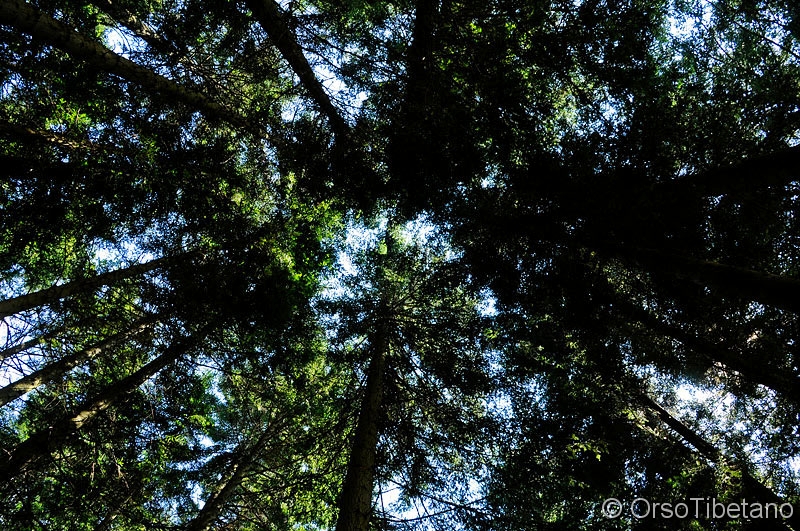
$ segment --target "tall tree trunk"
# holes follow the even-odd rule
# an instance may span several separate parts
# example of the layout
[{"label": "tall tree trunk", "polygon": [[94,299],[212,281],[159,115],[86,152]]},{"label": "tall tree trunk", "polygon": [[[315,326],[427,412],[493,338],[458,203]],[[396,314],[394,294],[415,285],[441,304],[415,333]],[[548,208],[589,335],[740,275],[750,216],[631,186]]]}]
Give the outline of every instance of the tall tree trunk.
[{"label": "tall tree trunk", "polygon": [[288,63],[321,111],[328,117],[335,133],[346,136],[350,129],[331,101],[322,84],[317,78],[297,41],[296,36],[290,27],[285,14],[278,3],[273,0],[247,0],[247,5],[257,20]]},{"label": "tall tree trunk", "polygon": [[[732,461],[722,452],[689,427],[673,416],[646,393],[640,393],[638,399],[644,406],[654,413],[671,429],[683,438],[687,443],[693,447],[709,461],[719,465],[732,463],[736,469],[740,471],[745,492],[756,496],[759,502],[763,504],[772,503],[779,507],[786,502],[769,488],[749,473],[746,468]],[[793,510],[793,515],[784,521],[777,521],[779,525],[789,529],[800,530],[800,514]]]},{"label": "tall tree trunk", "polygon": [[404,93],[397,119],[393,122],[393,129],[389,137],[388,152],[391,179],[389,193],[406,195],[410,200],[414,195],[409,191],[416,190],[418,198],[414,198],[412,208],[431,209],[429,202],[435,195],[435,184],[442,175],[442,161],[447,161],[445,166],[449,172],[452,168],[446,150],[446,144],[453,141],[447,126],[442,125],[448,120],[444,117],[453,106],[453,99],[443,99],[442,80],[434,76],[434,40],[438,11],[438,2],[434,0],[414,0],[414,19],[411,41],[405,60],[407,73]]},{"label": "tall tree trunk", "polygon": [[74,413],[55,421],[50,427],[36,432],[10,450],[4,451],[5,457],[0,459],[0,477],[11,478],[26,472],[30,465],[50,453],[102,412],[114,404],[123,400],[150,378],[182,356],[185,352],[198,344],[209,333],[213,325],[209,324],[190,337],[179,341],[168,347],[166,351],[132,374],[109,386],[93,399],[86,402]]},{"label": "tall tree trunk", "polygon": [[111,0],[91,0],[92,4],[108,14],[110,18],[121,24],[148,44],[154,51],[168,56],[176,63],[181,65],[193,74],[200,77],[207,83],[218,89],[224,89],[223,85],[216,79],[208,74],[204,69],[171,42],[165,38],[149,25],[119,3]]},{"label": "tall tree trunk", "polygon": [[[438,89],[432,76],[431,67],[434,49],[434,34],[436,26],[437,4],[436,0],[415,0],[415,16],[411,42],[406,59],[408,73],[402,111],[403,129],[397,132],[401,148],[411,147],[413,153],[423,153],[432,146],[426,145],[430,140],[421,133],[431,133],[432,120],[436,118],[435,107],[441,103],[437,99]],[[409,152],[394,155],[408,158]],[[398,175],[400,179],[408,175]]]},{"label": "tall tree trunk", "polygon": [[0,389],[0,407],[32,390],[42,384],[53,380],[65,374],[76,366],[95,357],[110,348],[122,343],[152,327],[154,322],[139,322],[131,328],[123,332],[115,334],[110,337],[91,347],[65,357],[38,370]]},{"label": "tall tree trunk", "polygon": [[257,455],[266,443],[268,438],[275,435],[273,430],[267,429],[254,444],[247,444],[243,443],[235,450],[232,462],[228,468],[227,479],[222,480],[212,495],[208,498],[199,514],[185,526],[185,531],[208,531],[222,512],[226,504],[245,477],[257,462]]},{"label": "tall tree trunk", "polygon": [[131,500],[132,496],[130,494],[122,501],[112,507],[110,511],[108,511],[106,515],[96,526],[95,531],[105,531],[109,529],[115,520],[119,515],[125,507],[126,504]]},{"label": "tall tree trunk", "polygon": [[111,0],[90,0],[90,3],[106,13],[116,21],[122,24],[134,34],[142,39],[155,50],[162,53],[173,54],[177,54],[177,48],[158,33],[149,25],[137,17],[124,6]]},{"label": "tall tree trunk", "polygon": [[163,257],[146,263],[134,265],[127,268],[111,271],[92,277],[73,281],[28,294],[0,301],[0,318],[58,301],[69,296],[91,290],[139,275],[161,267],[168,266],[180,259],[185,258],[188,254],[182,254],[177,256]]},{"label": "tall tree trunk", "polygon": [[412,41],[408,51],[407,62],[408,75],[405,100],[406,110],[420,117],[425,114],[432,103],[427,97],[432,89],[430,85],[432,56],[434,45],[434,34],[436,27],[436,17],[438,10],[436,0],[416,0],[414,25],[412,35]]},{"label": "tall tree trunk", "polygon": [[800,404],[800,379],[796,375],[788,374],[782,369],[771,367],[759,361],[748,359],[744,353],[737,349],[708,341],[677,326],[669,324],[654,316],[649,312],[628,302],[618,301],[614,302],[614,307],[630,318],[640,322],[657,334],[677,340],[700,357],[713,362],[717,362],[741,374],[743,378],[751,382],[770,388],[781,396]]},{"label": "tall tree trunk", "polygon": [[82,35],[69,26],[47,15],[36,8],[20,0],[4,0],[0,5],[0,24],[8,25],[67,52],[76,59],[81,59],[94,67],[111,73],[145,88],[182,102],[214,119],[225,121],[233,125],[250,131],[259,136],[264,136],[264,132],[233,111],[213,101],[198,91],[186,88],[171,80],[159,75],[132,61],[116,54],[99,43]]},{"label": "tall tree trunk", "polygon": [[69,330],[74,330],[86,325],[93,326],[97,324],[97,318],[94,316],[87,316],[68,324],[61,324],[49,330],[44,331],[39,336],[32,338],[14,346],[3,349],[0,353],[0,361],[17,354],[23,352],[40,344],[50,340],[62,334],[70,334]]},{"label": "tall tree trunk", "polygon": [[599,251],[609,253],[636,264],[644,269],[673,275],[696,283],[701,286],[714,288],[726,295],[759,302],[793,312],[800,313],[800,280],[796,279],[700,259],[650,248],[594,245]]},{"label": "tall tree trunk", "polygon": [[339,512],[336,531],[367,531],[372,511],[372,497],[374,485],[374,476],[379,430],[380,410],[382,402],[386,357],[388,353],[388,330],[382,324],[376,335],[374,349],[368,370],[365,393],[362,402],[346,475],[339,500]]},{"label": "tall tree trunk", "polygon": [[12,178],[26,178],[35,177],[49,181],[64,181],[68,182],[73,180],[76,172],[72,164],[63,162],[47,163],[43,163],[39,161],[33,160],[29,157],[0,155],[0,176]]}]

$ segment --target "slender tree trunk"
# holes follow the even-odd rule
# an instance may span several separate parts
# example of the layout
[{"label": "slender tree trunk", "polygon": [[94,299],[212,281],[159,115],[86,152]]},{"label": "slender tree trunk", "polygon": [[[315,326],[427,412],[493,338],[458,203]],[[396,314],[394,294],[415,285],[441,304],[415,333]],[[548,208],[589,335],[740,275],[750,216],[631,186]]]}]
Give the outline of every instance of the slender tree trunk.
[{"label": "slender tree trunk", "polygon": [[800,280],[794,278],[781,276],[694,258],[658,250],[638,247],[610,246],[606,247],[596,246],[600,251],[607,251],[619,257],[632,262],[645,269],[666,273],[695,282],[699,285],[714,288],[727,295],[759,302],[793,312],[800,313]]},{"label": "slender tree trunk", "polygon": [[176,63],[181,65],[193,74],[201,77],[204,81],[218,89],[224,88],[220,82],[212,76],[171,42],[166,39],[153,28],[117,2],[110,0],[91,0],[91,3],[109,15],[111,19],[121,24],[148,44],[153,50],[168,56]]},{"label": "slender tree trunk", "polygon": [[182,102],[212,118],[224,121],[263,137],[264,132],[233,111],[211,100],[201,93],[182,86],[175,82],[157,74],[144,67],[116,54],[99,43],[74,31],[71,27],[45,14],[34,7],[20,0],[3,0],[0,4],[0,24],[7,25],[65,51],[75,58],[83,60],[94,67],[114,74],[145,88]]},{"label": "slender tree trunk", "polygon": [[163,353],[132,374],[109,386],[93,399],[84,403],[75,413],[62,418],[46,429],[40,430],[10,450],[4,451],[6,457],[0,460],[0,477],[12,478],[23,473],[36,461],[49,454],[98,415],[114,404],[123,400],[150,378],[182,356],[185,352],[199,343],[211,329],[212,325],[208,325],[192,336],[174,343]]},{"label": "slender tree trunk", "polygon": [[643,309],[626,302],[616,301],[613,306],[628,316],[642,323],[657,334],[677,340],[697,355],[710,361],[720,363],[727,367],[740,373],[742,377],[753,383],[764,385],[784,397],[800,404],[800,378],[794,375],[788,374],[782,369],[774,368],[755,360],[748,359],[745,354],[732,348],[710,342],[678,327],[664,322]]},{"label": "slender tree trunk", "polygon": [[368,531],[372,510],[372,499],[374,484],[374,471],[376,459],[380,415],[383,393],[383,383],[388,347],[388,332],[384,326],[377,332],[372,356],[368,370],[365,394],[363,398],[347,470],[339,501],[339,515],[335,531]]},{"label": "slender tree trunk", "polygon": [[113,507],[106,515],[97,525],[94,531],[105,531],[110,528],[114,521],[119,515],[122,511],[126,504],[131,500],[132,496],[130,495],[124,499],[124,500]]},{"label": "slender tree trunk", "polygon": [[63,162],[58,162],[45,164],[27,157],[19,157],[2,155],[0,158],[0,175],[15,178],[20,178],[24,179],[32,177],[57,181],[70,181],[74,180],[75,170],[71,164]]},{"label": "slender tree trunk", "polygon": [[89,316],[77,320],[68,324],[61,324],[55,328],[45,331],[38,336],[19,344],[0,351],[0,361],[41,344],[54,338],[62,334],[68,334],[70,330],[74,330],[86,325],[97,325],[97,318],[93,316]]},{"label": "slender tree trunk", "polygon": [[0,407],[43,384],[53,380],[65,374],[76,366],[99,355],[108,349],[122,343],[152,327],[154,322],[140,322],[130,329],[112,336],[89,348],[65,357],[38,370],[0,389]]},{"label": "slender tree trunk", "polygon": [[638,398],[646,407],[656,413],[659,418],[671,429],[677,433],[687,442],[699,451],[708,460],[716,463],[722,460],[722,453],[679,420],[673,416],[647,394],[641,393]]},{"label": "slender tree trunk", "polygon": [[57,333],[51,333],[31,339],[20,344],[0,351],[0,361],[36,346],[55,336]]},{"label": "slender tree trunk", "polygon": [[190,522],[185,526],[185,531],[207,531],[214,524],[224,508],[225,504],[239,485],[244,477],[251,467],[250,463],[246,460],[244,455],[237,455],[235,460],[228,470],[229,474],[228,478],[220,483],[217,490],[208,498],[199,514]]},{"label": "slender tree trunk", "polygon": [[347,135],[349,128],[337,109],[331,101],[322,84],[317,78],[297,41],[296,37],[288,22],[287,17],[278,3],[273,0],[247,0],[247,5],[257,20],[288,63],[321,111],[328,117],[335,132],[340,135]]},{"label": "slender tree trunk", "polygon": [[174,54],[177,52],[176,48],[159,34],[149,25],[141,20],[123,6],[111,0],[90,0],[90,3],[103,11],[116,21],[123,24],[129,30],[142,39],[154,49],[160,52]]},{"label": "slender tree trunk", "polygon": [[208,531],[222,512],[226,504],[246,476],[257,462],[257,452],[263,448],[268,438],[274,435],[273,430],[267,429],[254,444],[241,444],[236,450],[232,461],[228,469],[227,479],[221,481],[214,493],[208,498],[199,514],[185,526],[185,531]]},{"label": "slender tree trunk", "polygon": [[[659,404],[645,393],[640,393],[639,399],[643,405],[658,416],[666,425],[680,436],[708,460],[715,464],[726,464],[732,462],[722,452],[689,427],[673,416]],[[736,469],[740,470],[745,493],[750,493],[757,497],[759,502],[763,504],[769,503],[775,504],[779,507],[786,502],[752,475],[743,467],[733,462]],[[792,517],[776,523],[788,529],[800,530],[800,517],[795,510]]]},{"label": "slender tree trunk", "polygon": [[164,257],[145,263],[136,265],[123,269],[111,271],[92,277],[73,281],[32,293],[0,301],[0,318],[31,309],[40,306],[52,303],[73,295],[91,290],[148,272],[158,268],[170,265],[179,259],[186,258],[186,253],[177,256]]}]

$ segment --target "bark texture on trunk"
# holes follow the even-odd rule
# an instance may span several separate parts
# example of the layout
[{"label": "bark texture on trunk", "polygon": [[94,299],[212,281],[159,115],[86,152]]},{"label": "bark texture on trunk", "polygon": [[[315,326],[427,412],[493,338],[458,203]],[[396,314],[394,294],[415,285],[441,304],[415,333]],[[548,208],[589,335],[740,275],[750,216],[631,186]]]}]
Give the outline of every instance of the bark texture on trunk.
[{"label": "bark texture on trunk", "polygon": [[372,498],[381,406],[383,394],[384,376],[388,346],[387,330],[383,329],[377,332],[372,357],[368,369],[365,393],[362,402],[347,471],[339,501],[339,514],[335,531],[368,531],[372,510]]}]

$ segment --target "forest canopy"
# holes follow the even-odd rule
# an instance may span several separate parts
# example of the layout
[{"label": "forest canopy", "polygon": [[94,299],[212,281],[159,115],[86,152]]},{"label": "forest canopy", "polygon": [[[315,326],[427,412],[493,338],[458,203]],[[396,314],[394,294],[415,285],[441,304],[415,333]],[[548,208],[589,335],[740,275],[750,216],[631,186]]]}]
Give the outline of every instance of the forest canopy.
[{"label": "forest canopy", "polygon": [[800,222],[800,8],[791,0],[396,0],[242,0],[213,3],[194,0],[2,0],[0,18],[0,528],[10,530],[445,530],[800,529]]}]

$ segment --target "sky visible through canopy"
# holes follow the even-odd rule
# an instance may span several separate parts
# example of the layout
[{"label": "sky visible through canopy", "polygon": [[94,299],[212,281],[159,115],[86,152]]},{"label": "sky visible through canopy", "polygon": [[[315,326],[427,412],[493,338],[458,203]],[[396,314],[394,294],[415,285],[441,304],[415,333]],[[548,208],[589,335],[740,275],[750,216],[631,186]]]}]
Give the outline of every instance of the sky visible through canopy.
[{"label": "sky visible through canopy", "polygon": [[[637,515],[633,499],[671,507],[695,499],[793,508],[800,502],[800,224],[800,10],[789,0],[645,0],[487,1],[247,0],[216,4],[197,1],[9,0],[0,5],[0,479],[0,529],[316,530],[800,529],[800,511],[789,516]],[[609,514],[607,501],[618,501],[622,512]]]}]

